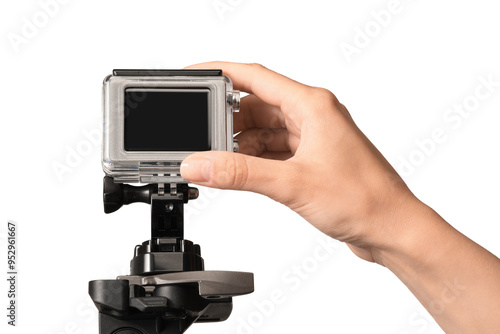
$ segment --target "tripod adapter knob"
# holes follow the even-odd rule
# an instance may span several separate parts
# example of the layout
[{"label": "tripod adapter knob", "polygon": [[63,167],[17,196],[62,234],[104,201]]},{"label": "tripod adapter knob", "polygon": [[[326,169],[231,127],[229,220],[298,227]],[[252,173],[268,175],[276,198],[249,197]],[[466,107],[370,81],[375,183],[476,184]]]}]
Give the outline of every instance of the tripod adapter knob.
[{"label": "tripod adapter knob", "polygon": [[155,189],[154,185],[150,184],[138,187],[114,182],[112,177],[105,176],[103,180],[103,195],[104,209],[105,213],[111,213],[116,211],[124,205],[137,202],[141,202],[149,204],[151,200],[151,196]]},{"label": "tripod adapter knob", "polygon": [[[103,179],[103,193],[104,213],[111,213],[116,211],[124,205],[139,202],[151,204],[151,199],[153,194],[158,193],[158,184],[149,184],[142,186],[136,186],[120,183],[115,183],[112,177],[106,175]],[[197,188],[190,187],[186,184],[176,185],[178,192],[182,193],[183,202],[186,203],[199,197],[199,192]],[[170,192],[170,185],[165,185],[165,191]]]}]

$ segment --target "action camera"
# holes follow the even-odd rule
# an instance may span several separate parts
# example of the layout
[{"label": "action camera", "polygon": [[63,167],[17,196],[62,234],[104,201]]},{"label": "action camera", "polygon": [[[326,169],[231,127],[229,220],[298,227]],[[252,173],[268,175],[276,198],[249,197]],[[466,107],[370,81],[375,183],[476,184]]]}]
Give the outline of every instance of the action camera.
[{"label": "action camera", "polygon": [[180,177],[180,164],[190,154],[200,151],[237,151],[237,143],[233,138],[233,113],[239,109],[239,92],[233,90],[231,80],[219,70],[115,70],[104,81],[104,140],[102,162],[105,173],[119,183],[188,183]]},{"label": "action camera", "polygon": [[[219,70],[116,70],[104,80],[103,96],[104,106],[103,147],[102,163],[105,174],[103,182],[104,213],[113,213],[125,205],[139,202],[151,204],[151,238],[135,246],[129,275],[122,275],[114,279],[94,280],[89,282],[89,294],[99,312],[99,334],[182,334],[194,323],[226,321],[232,310],[234,297],[251,293],[254,289],[253,273],[243,272],[205,270],[200,246],[184,238],[184,204],[199,197],[199,192],[180,176],[180,163],[190,154],[201,151],[237,151],[238,146],[233,137],[233,112],[239,110],[239,93],[233,89],[230,79]],[[143,183],[139,187],[128,183]]]}]

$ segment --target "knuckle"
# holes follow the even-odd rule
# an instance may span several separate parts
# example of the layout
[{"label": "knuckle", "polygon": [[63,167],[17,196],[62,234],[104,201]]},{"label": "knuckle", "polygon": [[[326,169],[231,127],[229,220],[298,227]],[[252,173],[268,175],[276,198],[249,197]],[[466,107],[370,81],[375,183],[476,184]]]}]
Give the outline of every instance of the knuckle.
[{"label": "knuckle", "polygon": [[228,174],[228,178],[227,183],[233,188],[243,188],[246,186],[248,179],[248,166],[245,159],[241,156],[234,155],[229,161],[231,162],[229,168],[230,173]]},{"label": "knuckle", "polygon": [[266,68],[261,64],[259,63],[249,63],[248,65],[254,69],[257,70]]},{"label": "knuckle", "polygon": [[212,171],[213,175],[212,176],[218,186],[225,188],[236,189],[240,189],[245,187],[247,183],[248,179],[248,167],[244,158],[239,156],[236,154],[232,154],[229,158],[222,160],[216,161],[214,167]]},{"label": "knuckle", "polygon": [[311,87],[307,93],[308,98],[307,99],[311,111],[319,112],[323,114],[327,110],[334,110],[342,112],[342,107],[336,96],[329,90],[324,88],[318,87]]},{"label": "knuckle", "polygon": [[337,104],[338,102],[337,98],[335,96],[330,90],[323,88],[317,87],[313,87],[312,90],[311,95],[314,100],[320,103],[333,103]]},{"label": "knuckle", "polygon": [[266,144],[270,144],[273,141],[274,137],[274,132],[270,129],[266,128],[264,129],[260,129],[257,135],[258,137],[258,142],[263,144],[263,145],[265,149]]}]

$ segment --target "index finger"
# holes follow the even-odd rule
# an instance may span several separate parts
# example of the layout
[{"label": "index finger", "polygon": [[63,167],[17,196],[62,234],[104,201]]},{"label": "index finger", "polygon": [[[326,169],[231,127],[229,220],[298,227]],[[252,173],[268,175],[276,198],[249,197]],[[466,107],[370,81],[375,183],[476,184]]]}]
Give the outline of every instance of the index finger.
[{"label": "index finger", "polygon": [[282,108],[287,103],[289,103],[299,95],[302,95],[309,86],[300,83],[258,64],[248,64],[225,62],[209,62],[189,66],[186,68],[222,69],[223,73],[229,76],[233,82],[234,88],[255,95],[265,102],[271,105]]}]

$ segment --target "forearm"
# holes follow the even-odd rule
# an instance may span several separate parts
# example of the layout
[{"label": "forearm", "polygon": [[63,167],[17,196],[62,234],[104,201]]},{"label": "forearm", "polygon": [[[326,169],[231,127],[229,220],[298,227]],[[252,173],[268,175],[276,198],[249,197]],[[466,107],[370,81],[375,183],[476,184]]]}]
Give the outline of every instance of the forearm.
[{"label": "forearm", "polygon": [[460,233],[447,223],[434,211],[418,201],[414,201],[396,215],[392,215],[390,219],[398,218],[397,226],[392,232],[386,245],[380,244],[373,254],[376,261],[389,269],[401,279],[447,333],[497,333],[500,327],[500,260],[495,256]]}]

